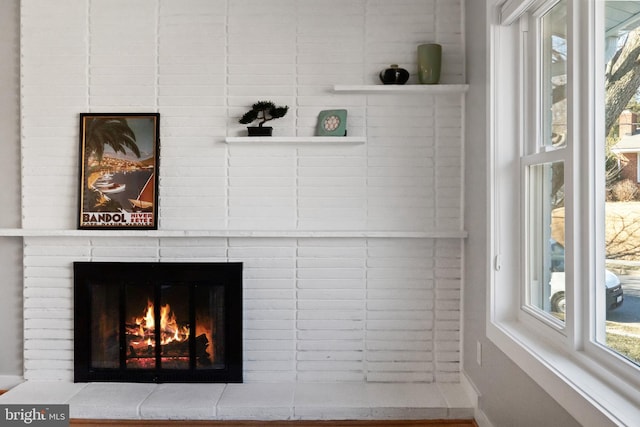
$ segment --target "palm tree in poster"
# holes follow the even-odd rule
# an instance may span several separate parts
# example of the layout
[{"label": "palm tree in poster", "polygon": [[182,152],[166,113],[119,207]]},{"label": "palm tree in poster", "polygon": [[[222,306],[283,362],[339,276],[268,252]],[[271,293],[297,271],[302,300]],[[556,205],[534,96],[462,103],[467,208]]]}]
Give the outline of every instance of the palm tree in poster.
[{"label": "palm tree in poster", "polygon": [[95,155],[98,161],[101,162],[104,153],[104,149],[106,145],[110,146],[116,153],[119,152],[126,154],[126,149],[130,150],[138,157],[140,157],[140,151],[136,143],[136,138],[135,134],[128,124],[126,119],[114,117],[94,117],[87,119],[85,135],[85,162],[90,155]]},{"label": "palm tree in poster", "polygon": [[93,156],[98,163],[98,170],[102,161],[106,145],[112,148],[115,153],[122,152],[124,155],[129,150],[135,154],[139,159],[141,153],[136,141],[136,135],[124,118],[116,117],[87,117],[84,126],[84,175],[87,180],[83,200],[84,206],[88,209],[94,209],[104,211],[118,211],[120,207],[118,203],[104,197],[99,192],[92,189],[89,182],[89,159]]}]

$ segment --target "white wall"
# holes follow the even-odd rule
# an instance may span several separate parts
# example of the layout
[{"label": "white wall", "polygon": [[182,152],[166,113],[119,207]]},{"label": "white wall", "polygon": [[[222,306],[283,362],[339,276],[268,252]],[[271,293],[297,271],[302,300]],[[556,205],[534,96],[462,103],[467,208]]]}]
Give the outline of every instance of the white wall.
[{"label": "white wall", "polygon": [[[479,408],[490,420],[494,427],[579,426],[576,421],[517,366],[487,339],[485,326],[487,313],[487,270],[491,264],[487,254],[488,231],[487,226],[488,192],[487,183],[488,123],[489,119],[487,101],[488,79],[488,48],[486,20],[478,18],[488,15],[487,5],[495,2],[491,0],[484,1],[468,0],[466,4],[467,58],[467,76],[470,88],[467,98],[466,132],[467,136],[466,157],[477,161],[467,162],[465,188],[465,226],[469,233],[464,254],[465,274],[463,326],[464,371],[477,388],[480,395]],[[477,342],[482,346],[482,365],[477,364]]]},{"label": "white wall", "polygon": [[[334,84],[376,84],[378,71],[396,62],[416,73],[416,45],[434,40],[444,46],[443,82],[463,83],[462,7],[459,0],[355,1],[160,0],[66,1],[24,0],[22,4],[22,75],[23,227],[32,230],[73,230],[76,222],[78,157],[78,116],[79,112],[157,111],[161,113],[160,230],[193,230],[197,237],[105,237],[87,232],[79,236],[25,237],[25,376],[31,379],[70,379],[72,370],[72,261],[232,260],[245,262],[245,378],[249,381],[300,380],[456,382],[460,371],[460,332],[461,240],[427,238],[414,234],[462,230],[463,95],[355,95],[331,93]],[[290,114],[274,124],[276,135],[312,136],[320,109],[348,108],[349,135],[367,135],[365,145],[256,144],[241,146],[224,144],[224,136],[245,134],[237,119],[252,102],[267,98],[290,107]],[[215,230],[273,231],[273,237],[215,237]],[[378,237],[354,237],[354,233],[381,233]],[[408,232],[415,237],[403,238],[394,233]]]},{"label": "white wall", "polygon": [[[8,0],[0,3],[0,78],[0,169],[2,173],[0,177],[0,227],[19,227],[21,223],[20,212],[21,199],[20,182],[20,156],[19,71],[19,0]],[[0,348],[0,375],[22,375],[22,369],[22,259],[22,241],[17,238],[0,238],[0,286],[2,294],[0,305],[0,324],[11,326],[1,328],[0,339],[3,344]]]},{"label": "white wall", "polygon": [[[78,112],[153,111],[161,112],[160,226],[164,229],[217,229],[432,230],[460,228],[461,97],[371,96],[330,93],[334,84],[377,83],[377,72],[394,62],[416,72],[416,45],[433,40],[444,45],[443,82],[463,82],[463,53],[460,1],[442,0],[322,2],[236,0],[190,1],[102,1],[66,0],[54,3],[40,0],[22,1],[24,226],[30,228],[75,228],[76,212]],[[290,107],[290,114],[273,124],[278,135],[313,135],[319,110],[334,108],[348,108],[349,135],[368,135],[366,146],[226,146],[223,137],[246,134],[237,120],[254,101],[267,98]]]}]

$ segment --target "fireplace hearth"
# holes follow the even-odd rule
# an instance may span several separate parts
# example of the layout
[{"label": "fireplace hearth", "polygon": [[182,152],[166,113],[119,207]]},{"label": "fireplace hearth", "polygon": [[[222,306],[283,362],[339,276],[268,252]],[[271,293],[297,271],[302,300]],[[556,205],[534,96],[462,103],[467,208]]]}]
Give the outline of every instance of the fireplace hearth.
[{"label": "fireplace hearth", "polygon": [[242,263],[172,263],[76,262],[74,266],[74,382],[110,381],[127,382],[242,382]]}]

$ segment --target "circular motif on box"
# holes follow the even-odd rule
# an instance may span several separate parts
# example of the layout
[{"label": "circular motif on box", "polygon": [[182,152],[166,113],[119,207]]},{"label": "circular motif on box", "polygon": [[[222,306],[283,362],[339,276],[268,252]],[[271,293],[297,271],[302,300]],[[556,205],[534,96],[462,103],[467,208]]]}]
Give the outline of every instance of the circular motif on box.
[{"label": "circular motif on box", "polygon": [[340,125],[340,118],[334,115],[333,115],[326,117],[324,121],[324,128],[328,131],[332,131],[337,129]]},{"label": "circular motif on box", "polygon": [[337,109],[333,110],[323,110],[319,112],[316,130],[316,136],[346,136],[347,130],[346,131],[347,119],[347,110],[343,109]]}]

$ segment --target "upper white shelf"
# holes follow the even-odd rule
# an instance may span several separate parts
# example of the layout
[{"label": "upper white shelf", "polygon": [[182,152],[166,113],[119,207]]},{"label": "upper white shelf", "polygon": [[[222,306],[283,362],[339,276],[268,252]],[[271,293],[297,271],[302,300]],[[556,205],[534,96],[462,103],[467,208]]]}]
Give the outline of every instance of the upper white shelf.
[{"label": "upper white shelf", "polygon": [[225,142],[229,144],[244,143],[258,143],[262,144],[267,143],[279,143],[298,144],[302,143],[335,144],[347,145],[364,144],[366,141],[366,137],[362,136],[352,137],[325,137],[317,136],[295,137],[272,136],[270,137],[226,137]]},{"label": "upper white shelf", "polygon": [[373,94],[444,94],[465,93],[468,89],[469,85],[465,84],[441,84],[429,85],[425,84],[395,85],[335,85],[333,89],[336,92],[352,93]]}]

